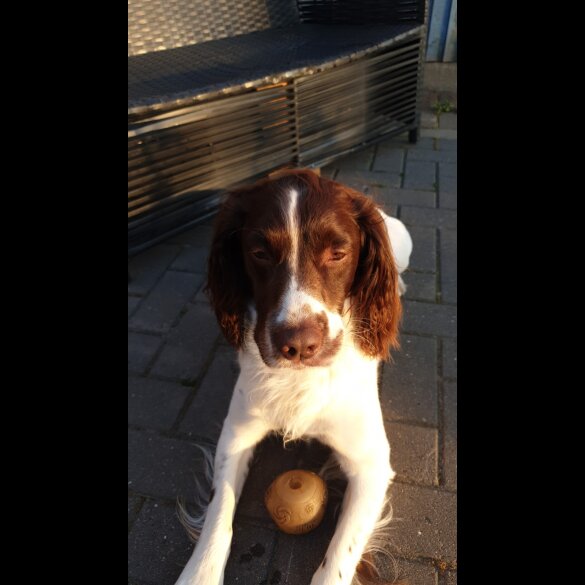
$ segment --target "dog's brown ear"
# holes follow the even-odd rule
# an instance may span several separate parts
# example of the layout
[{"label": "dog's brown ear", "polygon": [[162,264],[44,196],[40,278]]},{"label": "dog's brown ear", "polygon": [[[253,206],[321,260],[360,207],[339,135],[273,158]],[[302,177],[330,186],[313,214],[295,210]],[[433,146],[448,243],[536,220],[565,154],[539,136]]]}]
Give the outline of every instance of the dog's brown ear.
[{"label": "dog's brown ear", "polygon": [[381,359],[387,359],[391,348],[398,348],[398,329],[402,311],[398,285],[399,279],[385,222],[376,205],[371,199],[358,192],[348,189],[361,233],[361,244],[359,260],[351,291],[352,303],[352,316],[355,320],[358,343],[365,354]]},{"label": "dog's brown ear", "polygon": [[228,342],[237,348],[241,347],[243,340],[243,328],[246,305],[250,296],[250,283],[244,268],[241,240],[241,232],[244,221],[244,211],[240,203],[242,193],[238,191],[229,194],[222,206],[216,220],[215,227],[208,264],[207,283],[205,289],[215,313],[222,331]]}]

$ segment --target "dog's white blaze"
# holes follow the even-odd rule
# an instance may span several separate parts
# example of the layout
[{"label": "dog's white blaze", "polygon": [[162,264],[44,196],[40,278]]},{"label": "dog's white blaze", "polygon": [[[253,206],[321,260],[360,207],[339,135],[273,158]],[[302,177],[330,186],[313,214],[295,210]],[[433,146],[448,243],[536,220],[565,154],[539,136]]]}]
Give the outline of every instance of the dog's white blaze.
[{"label": "dog's white blaze", "polygon": [[289,257],[289,264],[291,272],[295,281],[298,268],[299,244],[299,231],[298,204],[299,194],[297,190],[291,189],[288,193],[288,204],[286,214],[286,228],[291,240],[291,249]]},{"label": "dog's white blaze", "polygon": [[291,276],[281,303],[281,308],[276,317],[276,323],[286,322],[292,325],[300,322],[306,316],[306,307],[308,306],[312,312],[318,314],[323,313],[327,316],[330,337],[335,337],[343,328],[343,322],[341,316],[328,310],[321,302],[301,289],[298,282],[298,273],[300,260],[299,256],[300,244],[299,212],[298,208],[299,194],[295,189],[291,189],[288,194],[285,216],[286,222],[286,228],[291,240],[291,250],[288,261]]}]

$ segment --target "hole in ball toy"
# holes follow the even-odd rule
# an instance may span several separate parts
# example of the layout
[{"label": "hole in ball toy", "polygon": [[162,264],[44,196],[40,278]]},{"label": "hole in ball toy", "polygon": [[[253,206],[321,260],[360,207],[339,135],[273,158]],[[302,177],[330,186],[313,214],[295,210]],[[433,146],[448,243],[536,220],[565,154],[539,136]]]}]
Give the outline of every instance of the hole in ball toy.
[{"label": "hole in ball toy", "polygon": [[301,488],[302,484],[300,480],[296,478],[292,478],[289,482],[289,487],[294,490]]}]

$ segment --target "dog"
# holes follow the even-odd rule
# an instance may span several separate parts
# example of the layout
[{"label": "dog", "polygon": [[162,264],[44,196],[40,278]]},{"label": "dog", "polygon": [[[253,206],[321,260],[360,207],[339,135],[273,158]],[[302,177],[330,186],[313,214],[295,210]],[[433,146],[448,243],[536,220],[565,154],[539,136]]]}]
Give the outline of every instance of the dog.
[{"label": "dog", "polygon": [[231,545],[234,512],[244,484],[255,445],[270,433],[279,432],[285,441],[315,438],[331,448],[348,482],[336,529],[323,560],[312,577],[311,585],[349,585],[385,507],[388,488],[395,474],[390,465],[390,448],[384,427],[378,392],[378,366],[398,344],[398,329],[401,316],[401,295],[406,288],[400,275],[408,266],[413,241],[402,222],[385,214],[370,198],[350,188],[305,169],[287,171],[230,193],[217,217],[208,266],[207,292],[224,336],[237,349],[240,371],[216,450],[211,496],[196,547],[176,585],[221,585]]}]

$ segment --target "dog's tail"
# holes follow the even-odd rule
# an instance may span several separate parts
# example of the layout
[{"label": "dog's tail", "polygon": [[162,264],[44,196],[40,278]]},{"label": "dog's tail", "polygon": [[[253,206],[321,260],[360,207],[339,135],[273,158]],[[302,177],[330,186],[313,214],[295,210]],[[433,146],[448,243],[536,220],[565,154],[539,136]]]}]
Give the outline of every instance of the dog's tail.
[{"label": "dog's tail", "polygon": [[193,513],[188,512],[186,501],[182,498],[178,498],[177,503],[177,513],[179,520],[187,532],[189,537],[192,542],[197,542],[202,529],[210,500],[214,465],[214,449],[209,446],[204,446],[197,444],[195,446],[200,449],[203,455],[204,468],[202,481],[197,477],[195,477],[195,491],[193,505]]}]

